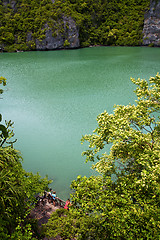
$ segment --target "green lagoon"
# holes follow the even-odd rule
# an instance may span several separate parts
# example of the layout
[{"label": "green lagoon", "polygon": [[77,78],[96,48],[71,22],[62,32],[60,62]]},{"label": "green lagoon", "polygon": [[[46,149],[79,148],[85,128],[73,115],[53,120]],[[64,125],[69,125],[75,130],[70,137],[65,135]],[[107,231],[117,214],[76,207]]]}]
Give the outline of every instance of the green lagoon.
[{"label": "green lagoon", "polygon": [[6,53],[0,53],[0,76],[7,78],[7,85],[6,90],[0,102],[0,111],[5,119],[14,121],[14,126],[15,136],[18,140],[14,146],[21,151],[24,161],[23,165],[26,171],[39,172],[42,177],[47,174],[49,178],[53,180],[51,187],[57,191],[57,195],[64,200],[68,197],[70,190],[70,184],[78,175],[87,176],[95,173],[90,169],[91,163],[84,164],[85,159],[81,155],[82,151],[88,147],[85,145],[81,145],[80,140],[82,135],[91,133],[97,127],[96,116],[105,110],[112,114],[114,104],[121,104],[125,105],[134,103],[135,96],[133,92],[135,87],[130,80],[130,77],[148,79],[160,71],[160,48],[134,47],[94,47],[88,48],[71,50],[32,52]]}]

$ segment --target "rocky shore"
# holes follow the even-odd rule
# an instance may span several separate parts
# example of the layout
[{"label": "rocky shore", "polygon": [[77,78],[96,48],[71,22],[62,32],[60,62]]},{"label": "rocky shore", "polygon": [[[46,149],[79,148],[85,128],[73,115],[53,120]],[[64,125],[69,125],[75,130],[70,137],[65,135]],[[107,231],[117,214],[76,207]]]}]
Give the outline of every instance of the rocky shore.
[{"label": "rocky shore", "polygon": [[[28,217],[30,218],[28,219],[36,219],[38,224],[38,232],[41,232],[41,229],[42,225],[47,223],[52,213],[56,211],[58,209],[63,208],[63,205],[57,204],[59,205],[54,206],[54,204],[50,202],[49,202],[47,198],[44,198],[43,201],[39,201],[31,211],[31,212]],[[58,236],[55,238],[53,238],[49,239],[45,237],[42,238],[42,240],[60,240],[62,239]]]},{"label": "rocky shore", "polygon": [[44,204],[41,202],[34,207],[36,208],[32,209],[32,210],[29,217],[35,219],[39,220],[38,221],[38,226],[41,227],[41,225],[47,223],[49,218],[52,213],[53,212],[57,210],[58,209],[63,208],[60,206],[54,206],[51,202],[50,204],[46,198],[44,201]]}]

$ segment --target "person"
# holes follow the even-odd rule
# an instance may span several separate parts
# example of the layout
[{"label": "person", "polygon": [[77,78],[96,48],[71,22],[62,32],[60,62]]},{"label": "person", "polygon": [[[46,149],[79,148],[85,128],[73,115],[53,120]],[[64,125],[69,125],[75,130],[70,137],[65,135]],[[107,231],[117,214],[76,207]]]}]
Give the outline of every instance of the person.
[{"label": "person", "polygon": [[48,203],[51,203],[52,199],[52,195],[51,195],[53,190],[52,190],[50,187],[49,192],[47,192]]},{"label": "person", "polygon": [[56,191],[52,191],[51,195],[52,197],[52,201],[55,207],[56,203]]},{"label": "person", "polygon": [[54,201],[56,198],[56,191],[52,191],[51,195]]},{"label": "person", "polygon": [[65,204],[64,209],[70,210],[69,209],[70,204],[71,206],[70,199],[67,199],[66,203]]},{"label": "person", "polygon": [[50,194],[50,196],[53,190],[50,188],[48,194]]}]

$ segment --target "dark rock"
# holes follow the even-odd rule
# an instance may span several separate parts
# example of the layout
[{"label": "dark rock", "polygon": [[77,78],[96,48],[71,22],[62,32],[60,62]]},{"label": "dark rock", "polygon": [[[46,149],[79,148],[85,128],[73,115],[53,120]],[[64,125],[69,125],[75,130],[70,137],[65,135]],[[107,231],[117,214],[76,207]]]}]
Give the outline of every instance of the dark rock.
[{"label": "dark rock", "polygon": [[[37,38],[35,42],[36,44],[36,49],[39,50],[49,50],[67,48],[78,48],[80,44],[79,43],[79,31],[74,20],[70,17],[63,16],[63,33],[59,32],[56,33],[56,36],[54,36],[53,31],[48,27],[46,27],[46,32],[45,36],[46,36],[43,40],[39,40]],[[28,35],[28,41],[31,40],[31,35]]]},{"label": "dark rock", "polygon": [[32,37],[32,33],[27,33],[27,37],[26,41],[28,42],[33,40]]},{"label": "dark rock", "polygon": [[144,26],[143,31],[144,36],[143,39],[143,44],[146,45],[160,46],[160,0],[151,0],[150,7],[149,11],[145,14]]},{"label": "dark rock", "polygon": [[3,0],[2,2],[4,6],[7,6],[9,3],[11,7],[13,10],[16,10],[16,5],[17,5],[16,1],[12,0]]},{"label": "dark rock", "polygon": [[[54,24],[56,25],[54,30],[46,23],[44,27],[45,31],[45,38],[41,40],[33,38],[32,33],[33,32],[28,32],[26,36],[26,42],[30,50],[30,45],[32,41],[32,44],[35,43],[35,49],[38,50],[51,50],[55,49],[72,48],[77,48],[80,46],[79,39],[79,30],[76,24],[76,23],[71,17],[63,16],[62,19],[57,20],[57,23]],[[6,7],[8,3],[11,7],[15,12],[17,9],[17,2],[19,1],[11,0],[3,0],[2,2]],[[17,40],[15,35],[15,43],[17,43]],[[52,0],[53,5],[55,1],[56,0]]]},{"label": "dark rock", "polygon": [[41,40],[41,41],[37,39],[35,41],[36,45],[36,49],[39,50],[50,50],[55,49],[59,48],[57,49],[63,48],[63,45],[64,41],[62,37],[62,36],[53,37],[52,33],[53,35],[53,32],[49,29],[47,30],[46,31],[46,35],[45,39]]}]

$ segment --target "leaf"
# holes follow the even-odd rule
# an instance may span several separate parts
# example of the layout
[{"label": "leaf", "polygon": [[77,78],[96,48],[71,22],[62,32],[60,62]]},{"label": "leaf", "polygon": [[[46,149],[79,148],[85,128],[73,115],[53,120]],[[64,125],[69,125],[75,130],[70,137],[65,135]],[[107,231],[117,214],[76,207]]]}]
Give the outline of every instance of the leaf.
[{"label": "leaf", "polygon": [[0,124],[0,132],[1,130],[4,137],[5,138],[9,137],[8,136],[8,132],[7,129],[4,125]]}]

